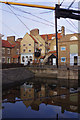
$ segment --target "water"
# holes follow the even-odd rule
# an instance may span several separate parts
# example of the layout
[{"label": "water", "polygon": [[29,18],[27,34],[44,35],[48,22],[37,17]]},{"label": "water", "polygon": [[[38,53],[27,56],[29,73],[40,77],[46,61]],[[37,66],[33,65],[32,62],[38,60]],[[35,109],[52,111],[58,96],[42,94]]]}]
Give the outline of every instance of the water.
[{"label": "water", "polygon": [[77,91],[77,88],[70,88],[67,86],[63,86],[56,84],[54,84],[53,80],[47,80],[41,78],[41,80],[37,78],[37,79],[31,81],[31,80],[26,81],[24,84],[17,86],[11,88],[6,90],[3,90],[3,95],[2,112],[2,118],[62,118],[60,119],[64,118],[75,119],[79,119],[80,113],[80,105],[79,101],[80,97],[80,92]]}]

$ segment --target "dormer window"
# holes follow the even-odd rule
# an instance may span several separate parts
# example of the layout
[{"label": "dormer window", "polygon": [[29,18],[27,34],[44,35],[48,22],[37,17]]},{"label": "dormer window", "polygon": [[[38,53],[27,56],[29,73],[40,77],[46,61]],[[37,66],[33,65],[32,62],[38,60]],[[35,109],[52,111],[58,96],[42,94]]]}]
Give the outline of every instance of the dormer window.
[{"label": "dormer window", "polygon": [[53,40],[55,37],[50,38]]}]

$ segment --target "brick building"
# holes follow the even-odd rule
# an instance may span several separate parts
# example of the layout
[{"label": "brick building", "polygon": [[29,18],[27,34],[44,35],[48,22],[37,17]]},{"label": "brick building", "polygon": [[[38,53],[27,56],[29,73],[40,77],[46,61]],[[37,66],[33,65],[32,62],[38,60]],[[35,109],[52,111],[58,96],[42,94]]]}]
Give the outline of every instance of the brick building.
[{"label": "brick building", "polygon": [[[43,62],[45,65],[46,63],[52,65],[56,65],[56,41],[55,34],[44,34],[40,36],[45,40],[46,44],[46,52],[47,50],[46,55],[44,59]],[[58,40],[60,40],[63,35],[63,27],[64,29],[63,25],[61,29],[62,29],[62,32],[60,33],[58,33]]]},{"label": "brick building", "polygon": [[27,63],[28,65],[28,62],[32,63],[36,62],[34,63],[38,63],[40,59],[41,58],[45,56],[45,42],[43,38],[39,35],[39,30],[38,29],[34,29],[30,31],[30,34],[26,33],[22,40],[20,45],[21,47],[20,46],[21,56],[21,63],[26,65]]},{"label": "brick building", "polygon": [[6,38],[8,39],[6,40],[2,40],[2,63],[19,63],[20,61],[20,43],[21,42],[15,41],[15,36],[11,36]]},{"label": "brick building", "polygon": [[80,34],[74,33],[76,34],[69,34],[65,35],[61,38],[62,39],[58,41],[58,46],[59,50],[58,48],[58,53],[59,57],[58,55],[59,60],[58,58],[59,65],[65,65],[70,66],[68,65],[72,66],[75,65],[79,65],[80,63],[79,64],[80,59],[79,61],[80,57],[79,59],[80,55],[79,57],[80,48],[79,50],[79,44]]}]

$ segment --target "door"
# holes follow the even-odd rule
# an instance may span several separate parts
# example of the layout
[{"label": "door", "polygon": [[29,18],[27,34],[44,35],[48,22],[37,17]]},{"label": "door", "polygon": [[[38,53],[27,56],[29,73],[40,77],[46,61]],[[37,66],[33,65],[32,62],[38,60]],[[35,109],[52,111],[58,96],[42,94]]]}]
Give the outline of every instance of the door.
[{"label": "door", "polygon": [[7,58],[7,63],[10,63],[10,58]]},{"label": "door", "polygon": [[53,65],[56,65],[56,58],[53,58]]},{"label": "door", "polygon": [[74,65],[77,65],[77,60],[78,62],[77,57],[77,56],[74,56]]}]

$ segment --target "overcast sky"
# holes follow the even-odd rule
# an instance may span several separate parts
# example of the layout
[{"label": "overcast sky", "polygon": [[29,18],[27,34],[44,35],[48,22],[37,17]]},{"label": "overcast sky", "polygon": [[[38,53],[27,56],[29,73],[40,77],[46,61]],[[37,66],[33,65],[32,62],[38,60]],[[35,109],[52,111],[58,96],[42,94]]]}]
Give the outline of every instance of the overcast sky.
[{"label": "overcast sky", "polygon": [[[1,4],[0,2],[0,34],[1,32],[4,36],[4,38],[5,40],[7,36],[16,36],[16,38],[20,37],[23,37],[26,33],[26,32],[30,33],[30,30],[37,28],[39,29],[39,33],[42,34],[48,34],[55,33],[55,13],[53,9],[53,11],[51,10],[36,8],[26,7],[13,5]],[[70,19],[66,19],[60,18],[62,19],[58,19],[58,30],[60,30],[62,25],[63,27],[64,25],[66,32],[66,34],[70,33],[74,33],[78,32],[78,22],[79,21]],[[8,0],[8,1],[15,2],[13,1],[18,2],[33,4],[38,4],[48,6],[54,6],[55,8],[55,4],[59,3],[58,2],[58,0],[47,0],[47,3],[46,0]],[[67,9],[69,5],[70,5],[73,0],[64,0],[60,0],[60,4],[63,1],[64,1],[61,7],[63,7]],[[75,2],[70,9],[78,9],[78,1],[80,0],[76,0]],[[7,0],[4,0],[6,1],[7,1]]]}]

